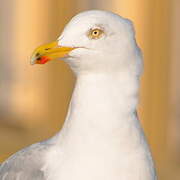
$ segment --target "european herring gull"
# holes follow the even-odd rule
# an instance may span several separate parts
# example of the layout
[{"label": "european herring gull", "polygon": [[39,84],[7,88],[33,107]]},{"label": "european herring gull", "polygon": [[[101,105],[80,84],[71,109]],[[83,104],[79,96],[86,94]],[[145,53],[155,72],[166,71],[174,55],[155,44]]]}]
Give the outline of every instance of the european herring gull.
[{"label": "european herring gull", "polygon": [[3,180],[156,180],[156,175],[152,157],[139,121],[136,112],[136,107],[138,102],[139,80],[143,69],[141,52],[136,42],[135,37],[134,29],[131,21],[111,12],[96,10],[90,10],[76,15],[66,26],[59,38],[54,42],[38,47],[34,52],[31,59],[31,64],[43,64],[55,58],[60,58],[69,64],[76,77],[76,83],[65,122],[62,130],[53,137],[45,141],[34,144],[14,154],[1,165],[0,170],[0,179]]}]

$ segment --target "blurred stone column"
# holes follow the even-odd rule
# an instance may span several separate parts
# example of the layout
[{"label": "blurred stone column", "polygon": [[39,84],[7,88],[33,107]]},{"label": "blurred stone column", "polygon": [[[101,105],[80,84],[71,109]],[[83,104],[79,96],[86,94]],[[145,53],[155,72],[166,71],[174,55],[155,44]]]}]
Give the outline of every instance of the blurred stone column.
[{"label": "blurred stone column", "polygon": [[1,0],[0,13],[0,22],[1,26],[0,37],[0,118],[1,116],[0,121],[5,118],[8,113],[8,117],[11,110],[11,102],[10,98],[12,90],[11,83],[14,79],[13,74],[13,68],[11,62],[12,56],[13,58],[12,52],[13,46],[12,48],[13,37],[13,33],[8,32],[11,31],[14,27],[13,20],[14,22],[14,7],[13,9],[14,3],[10,1]]},{"label": "blurred stone column", "polygon": [[2,15],[1,48],[1,96],[1,115],[6,122],[13,123],[18,126],[33,127],[43,123],[47,123],[49,118],[52,107],[48,105],[48,100],[50,92],[51,80],[52,82],[51,73],[51,67],[46,65],[42,66],[38,65],[32,67],[29,62],[32,51],[39,45],[56,39],[60,33],[60,32],[72,9],[72,5],[69,1],[59,0],[36,0],[26,1],[22,0],[6,1],[5,0],[1,2]]},{"label": "blurred stone column", "polygon": [[174,170],[177,180],[180,176],[180,166],[179,168],[180,160],[180,82],[179,84],[180,80],[179,78],[180,74],[180,1],[178,0],[173,0],[172,3],[171,9],[172,13],[171,18],[171,28],[172,26],[171,35],[172,37],[170,42],[171,44],[171,60],[172,64],[170,68],[171,68],[171,76],[170,78],[171,82],[170,97],[170,101],[171,119],[169,123],[169,128],[170,126],[168,133],[169,133],[169,137],[168,139],[170,143],[169,144],[169,153],[171,154],[171,158],[170,161],[173,162],[174,168],[176,170]]},{"label": "blurred stone column", "polygon": [[[1,69],[3,69],[2,80],[6,85],[4,90],[4,94],[1,94],[1,98],[5,96],[8,103],[8,107],[3,112],[5,117],[5,121],[14,124],[18,126],[30,126],[34,123],[39,123],[43,118],[46,113],[46,106],[45,101],[47,85],[46,83],[47,75],[47,67],[30,66],[29,60],[33,49],[38,45],[47,41],[49,28],[46,22],[50,20],[49,13],[44,13],[49,11],[48,1],[40,0],[22,1],[24,0],[17,0],[13,1],[3,1],[3,6],[0,7],[5,11],[2,17],[1,17],[4,21],[4,30],[0,33],[4,37],[1,43],[3,44],[1,51],[6,54],[3,56]],[[5,102],[1,102],[4,103],[0,106],[4,106]],[[11,20],[9,21],[6,17]],[[40,8],[44,10],[40,10]],[[11,24],[8,26],[6,25]]]}]

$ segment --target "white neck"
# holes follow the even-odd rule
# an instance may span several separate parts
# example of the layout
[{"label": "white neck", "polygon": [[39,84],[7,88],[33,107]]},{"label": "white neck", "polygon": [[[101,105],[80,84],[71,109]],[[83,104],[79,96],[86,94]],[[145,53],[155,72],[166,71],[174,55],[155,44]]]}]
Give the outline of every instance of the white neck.
[{"label": "white neck", "polygon": [[[66,152],[72,152],[73,148],[74,157],[78,157],[79,165],[83,169],[84,162],[93,165],[89,165],[89,169],[98,168],[100,165],[104,167],[103,171],[107,169],[109,171],[117,168],[117,177],[121,177],[128,180],[130,179],[137,180],[143,179],[150,180],[154,180],[155,178],[151,156],[138,119],[136,113],[136,107],[138,100],[139,77],[129,72],[120,72],[122,73],[100,74],[85,74],[77,76],[77,80],[70,105],[69,112],[62,130],[59,137],[62,146]],[[106,167],[102,163],[102,159],[106,158]],[[128,171],[132,171],[134,171],[126,179]],[[82,156],[86,158],[80,162]],[[95,160],[97,167],[93,163]],[[108,175],[105,179],[109,179]],[[100,173],[100,171],[95,173],[96,174]],[[91,159],[87,158],[91,156]],[[112,160],[114,164],[112,166]],[[85,168],[84,171],[88,171]],[[91,171],[96,171],[95,169]]]},{"label": "white neck", "polygon": [[103,132],[109,134],[111,132],[120,131],[123,125],[127,125],[128,126],[130,122],[136,121],[135,115],[136,111],[136,107],[138,99],[138,94],[139,78],[127,73],[113,73],[111,74],[85,74],[77,76],[77,81],[72,98],[68,115],[65,124],[65,128],[67,127],[69,129],[70,133],[74,132],[74,138],[76,133],[81,134],[83,137],[87,134],[98,133]]}]

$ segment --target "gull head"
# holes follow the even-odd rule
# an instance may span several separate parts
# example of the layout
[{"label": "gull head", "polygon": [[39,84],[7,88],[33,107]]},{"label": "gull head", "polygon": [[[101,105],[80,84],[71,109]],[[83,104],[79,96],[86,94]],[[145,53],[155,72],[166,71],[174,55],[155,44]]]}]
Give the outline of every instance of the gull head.
[{"label": "gull head", "polygon": [[57,59],[58,58],[67,62],[75,73],[108,72],[124,71],[126,70],[140,74],[142,67],[142,61],[140,49],[139,49],[135,39],[135,35],[133,25],[131,21],[116,14],[108,11],[94,10],[82,12],[72,18],[68,24],[65,27],[62,33],[59,38],[55,41],[51,43],[43,45],[35,49],[31,58],[31,64],[43,64],[53,59]]}]

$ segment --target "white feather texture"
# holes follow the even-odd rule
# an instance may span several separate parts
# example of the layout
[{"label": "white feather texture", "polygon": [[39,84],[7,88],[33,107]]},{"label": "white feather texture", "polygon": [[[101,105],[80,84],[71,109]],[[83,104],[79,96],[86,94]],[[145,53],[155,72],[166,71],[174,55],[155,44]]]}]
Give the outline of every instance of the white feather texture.
[{"label": "white feather texture", "polygon": [[[46,153],[45,160],[45,164],[42,169],[45,173],[46,180],[156,180],[156,176],[152,158],[136,113],[136,108],[138,101],[139,78],[143,68],[141,54],[135,40],[135,35],[132,23],[128,20],[110,12],[95,10],[91,10],[79,14],[73,18],[67,25],[59,38],[59,45],[71,47],[80,47],[70,52],[68,57],[63,60],[68,63],[74,72],[77,78],[68,113],[68,114],[61,132],[48,141],[53,145],[50,150]],[[101,28],[104,32],[103,36],[98,39],[89,39],[87,35],[88,31],[95,28]]]}]

